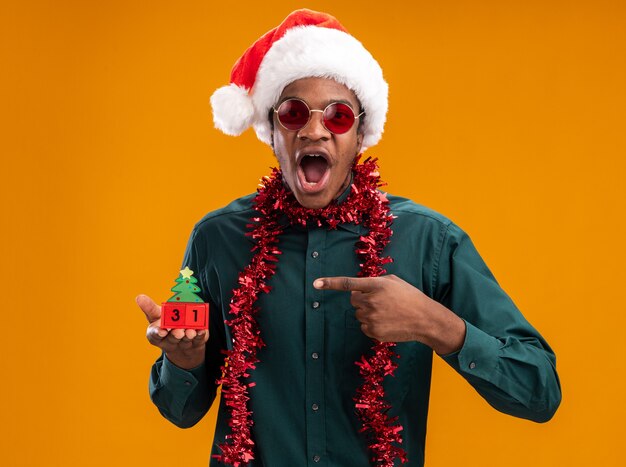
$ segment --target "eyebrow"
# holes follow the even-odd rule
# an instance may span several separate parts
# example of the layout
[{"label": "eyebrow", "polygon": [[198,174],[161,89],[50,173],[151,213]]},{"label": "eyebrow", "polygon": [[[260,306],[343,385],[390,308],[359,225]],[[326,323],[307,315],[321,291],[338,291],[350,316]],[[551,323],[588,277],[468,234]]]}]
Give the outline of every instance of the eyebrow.
[{"label": "eyebrow", "polygon": [[[333,103],[342,103],[347,105],[354,110],[355,106],[350,101],[343,99],[331,99],[325,100],[322,106],[322,110],[329,105]],[[300,97],[296,96],[287,96],[279,101],[278,105],[282,104],[285,100],[294,99],[300,100],[306,103],[310,108],[310,104],[305,100]],[[356,108],[359,109],[358,105]]]}]

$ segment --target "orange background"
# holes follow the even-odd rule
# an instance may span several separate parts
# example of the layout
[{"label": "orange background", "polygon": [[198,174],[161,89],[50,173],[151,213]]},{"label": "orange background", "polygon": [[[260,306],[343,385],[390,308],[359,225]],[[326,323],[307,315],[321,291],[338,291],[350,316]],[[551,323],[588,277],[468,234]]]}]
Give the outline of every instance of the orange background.
[{"label": "orange background", "polygon": [[[140,291],[165,301],[176,277],[189,231],[202,215],[253,189],[274,162],[271,152],[249,132],[238,138],[227,137],[212,128],[208,99],[215,88],[227,83],[230,67],[248,45],[302,3],[289,2],[129,1],[41,1],[5,1],[0,5],[1,250],[3,295],[0,403],[0,463],[4,466],[206,466],[211,442],[214,411],[192,430],[179,430],[162,418],[148,399],[148,370],[159,352],[145,341],[145,319],[132,300]],[[626,4],[621,1],[387,1],[310,1],[305,6],[334,13],[379,60],[390,86],[390,111],[384,140],[368,153],[379,157],[391,193],[408,196],[451,217],[470,234],[497,278],[556,351],[564,395],[562,407],[551,423],[540,425],[496,413],[439,358],[435,362],[427,453],[427,466],[622,466],[626,392],[624,354],[624,198],[626,79]]]}]

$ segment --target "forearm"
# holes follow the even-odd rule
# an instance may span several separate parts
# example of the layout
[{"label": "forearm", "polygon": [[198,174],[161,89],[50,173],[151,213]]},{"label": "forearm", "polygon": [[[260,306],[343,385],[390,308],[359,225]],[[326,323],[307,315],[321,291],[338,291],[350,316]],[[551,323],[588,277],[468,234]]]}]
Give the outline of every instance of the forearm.
[{"label": "forearm", "polygon": [[165,418],[181,428],[191,427],[199,421],[209,409],[216,395],[216,385],[210,380],[205,363],[203,363],[196,367],[186,370],[177,366],[163,354],[155,363],[152,368],[149,387],[151,399]]},{"label": "forearm", "polygon": [[176,366],[182,369],[189,370],[201,366],[205,360],[205,348],[193,348],[188,350],[182,350],[166,352],[167,359]]},{"label": "forearm", "polygon": [[538,422],[548,421],[553,416],[561,401],[561,392],[559,380],[556,371],[554,353],[548,348],[544,348],[539,340],[531,336],[521,338],[509,336],[505,338],[496,338],[467,323],[467,334],[461,350],[442,357],[474,387],[488,403],[498,410],[508,414]]}]

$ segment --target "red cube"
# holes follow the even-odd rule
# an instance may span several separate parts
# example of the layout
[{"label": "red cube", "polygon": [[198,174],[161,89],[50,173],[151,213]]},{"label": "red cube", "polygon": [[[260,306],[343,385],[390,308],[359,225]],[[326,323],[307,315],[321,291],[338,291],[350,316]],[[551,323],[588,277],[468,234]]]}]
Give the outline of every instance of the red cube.
[{"label": "red cube", "polygon": [[168,302],[162,303],[161,318],[161,328],[170,329],[208,329],[208,318],[209,308],[208,303],[194,303],[184,302],[180,303]]}]

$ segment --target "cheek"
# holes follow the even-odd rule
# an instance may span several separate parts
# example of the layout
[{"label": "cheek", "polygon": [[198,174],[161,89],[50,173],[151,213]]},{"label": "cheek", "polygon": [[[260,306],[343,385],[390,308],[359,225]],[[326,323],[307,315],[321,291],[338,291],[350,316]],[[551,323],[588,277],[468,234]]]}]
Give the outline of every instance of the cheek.
[{"label": "cheek", "polygon": [[275,155],[282,161],[288,159],[290,152],[290,142],[288,138],[280,131],[274,132],[272,141]]},{"label": "cheek", "polygon": [[284,146],[276,146],[274,149],[274,154],[278,162],[279,166],[283,173],[283,176],[287,182],[291,185],[291,175],[293,171],[293,165],[290,158],[288,153]]},{"label": "cheek", "polygon": [[343,147],[342,156],[342,161],[343,165],[348,166],[352,166],[355,157],[359,154],[360,150],[360,146],[359,141],[356,136],[350,139],[350,141],[346,143]]},{"label": "cheek", "polygon": [[274,133],[272,140],[272,147],[274,154],[281,166],[283,165],[285,157],[284,143],[279,134]]}]

